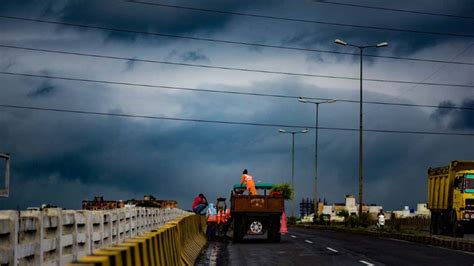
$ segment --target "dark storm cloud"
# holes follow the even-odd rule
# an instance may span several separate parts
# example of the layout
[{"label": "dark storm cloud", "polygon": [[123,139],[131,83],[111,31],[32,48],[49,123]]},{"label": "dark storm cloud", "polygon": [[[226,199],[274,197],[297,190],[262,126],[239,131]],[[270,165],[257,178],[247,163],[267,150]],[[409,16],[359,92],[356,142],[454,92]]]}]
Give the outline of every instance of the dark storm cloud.
[{"label": "dark storm cloud", "polygon": [[[184,209],[196,193],[203,192],[210,198],[215,198],[219,194],[226,196],[232,184],[236,183],[243,168],[249,168],[257,180],[276,183],[288,181],[291,143],[289,137],[278,133],[278,128],[269,128],[198,123],[185,123],[177,127],[175,122],[139,120],[109,117],[12,110],[6,109],[1,122],[10,125],[9,132],[0,131],[0,139],[8,139],[0,148],[14,154],[15,158],[12,170],[15,174],[14,185],[15,196],[2,203],[3,206],[30,206],[49,201],[70,208],[77,207],[82,199],[93,196],[87,189],[117,198],[136,197],[150,193],[162,198],[176,198]],[[419,136],[391,136],[371,134],[366,136],[366,180],[368,201],[379,203],[391,208],[424,200],[425,182],[424,173],[431,162],[399,169],[401,165],[423,154],[423,148],[418,146],[419,152],[410,151],[419,144]],[[314,108],[290,100],[271,101],[261,98],[235,97],[224,95],[205,97],[197,93],[195,97],[180,98],[185,103],[195,103],[193,108],[204,111],[190,116],[205,119],[271,122],[312,125]],[[320,178],[321,182],[320,193],[331,202],[341,201],[344,194],[355,194],[357,185],[357,135],[350,132],[322,131],[320,133]],[[310,195],[312,169],[313,137],[309,134],[296,139],[297,177],[298,198]],[[356,117],[353,110],[356,105],[340,103],[340,105],[326,106],[321,111],[321,126],[345,125],[349,128]],[[309,87],[289,81],[255,83],[260,88],[270,88],[277,93],[283,93],[291,84],[293,93],[302,95],[307,88],[323,97],[337,96],[338,92]],[[387,125],[397,123],[402,115],[418,121],[423,119],[423,114],[415,109],[402,109],[397,112],[389,110],[381,112]],[[227,111],[233,106],[243,109],[265,105],[264,111],[253,114],[235,116]],[[55,189],[72,189],[78,187],[70,197],[64,197],[59,200],[50,195]],[[410,192],[404,196],[404,203],[390,196],[390,192],[405,193],[403,186],[407,183],[411,184]],[[36,197],[21,199],[23,193],[33,193],[31,189],[35,184],[44,186],[45,190],[34,192]],[[22,120],[25,124],[13,123],[17,112],[23,114]],[[388,193],[375,193],[379,186],[383,187]],[[121,109],[109,109],[110,112],[121,113]],[[388,100],[395,101],[400,100],[387,96]],[[28,142],[21,139],[28,135]],[[419,177],[414,181],[410,181],[413,176]],[[368,92],[368,97],[374,97]]]},{"label": "dark storm cloud", "polygon": [[56,88],[55,86],[50,83],[52,82],[46,81],[44,82],[42,82],[39,86],[35,88],[27,94],[28,97],[33,98],[46,96],[50,96],[55,92]]},{"label": "dark storm cloud", "polygon": [[[316,48],[320,45],[333,48],[330,50],[340,50],[348,53],[353,48],[347,47],[341,47],[332,43],[336,39],[342,39],[350,43],[358,45],[374,45],[381,42],[387,41],[390,45],[390,53],[399,56],[404,56],[412,54],[420,50],[436,46],[442,43],[450,42],[455,40],[464,41],[468,39],[461,37],[447,36],[431,34],[425,34],[358,28],[340,26],[318,25],[306,25],[302,24],[300,28],[287,34],[282,43],[288,45],[292,45],[301,46],[307,48]],[[423,16],[397,13],[397,12],[376,11],[368,9],[350,8],[340,8],[330,12],[330,6],[322,5],[317,5],[320,10],[326,11],[333,16],[328,18],[327,21],[341,23],[384,28],[389,28],[415,30],[433,32],[441,32],[465,34],[473,34],[472,28],[474,24],[470,21],[432,16]],[[474,7],[470,1],[460,1],[456,6],[456,11],[450,11],[454,14],[459,10],[465,10],[467,14],[474,12]],[[446,6],[444,2],[429,1],[425,1],[429,8],[433,10]],[[382,49],[372,49],[366,53],[375,54],[386,52]],[[373,58],[367,58],[368,61],[373,61]],[[325,20],[312,17],[316,20]],[[385,3],[388,7],[391,3]]]},{"label": "dark storm cloud", "polygon": [[[430,118],[440,124],[447,118],[447,126],[452,129],[458,129],[467,130],[474,129],[474,110],[453,109],[441,108],[437,108],[432,114]],[[460,106],[466,108],[474,108],[474,99],[465,99]],[[441,106],[454,107],[455,105],[452,101],[444,101],[438,105]]]},{"label": "dark storm cloud", "polygon": [[182,61],[187,62],[196,62],[201,61],[210,62],[210,60],[206,55],[199,51],[189,51],[184,53],[180,56]]},{"label": "dark storm cloud", "polygon": [[[138,31],[144,31],[175,35],[186,35],[201,31],[205,34],[212,33],[223,28],[234,18],[230,15],[197,12],[147,5],[124,1],[105,0],[97,1],[80,0],[64,1],[19,1],[7,0],[2,2],[0,9],[2,14],[57,19],[70,23],[78,23],[87,25]],[[258,2],[248,0],[242,1],[225,2],[214,0],[199,1],[199,5],[209,8],[233,11],[259,5]],[[118,40],[133,42],[139,38],[144,39],[150,39],[150,35],[144,35],[114,31],[103,31],[108,41]],[[160,38],[159,42],[167,42],[174,39]]]},{"label": "dark storm cloud", "polygon": [[125,71],[132,71],[136,66],[137,65],[137,61],[135,60],[127,60],[125,63]]}]

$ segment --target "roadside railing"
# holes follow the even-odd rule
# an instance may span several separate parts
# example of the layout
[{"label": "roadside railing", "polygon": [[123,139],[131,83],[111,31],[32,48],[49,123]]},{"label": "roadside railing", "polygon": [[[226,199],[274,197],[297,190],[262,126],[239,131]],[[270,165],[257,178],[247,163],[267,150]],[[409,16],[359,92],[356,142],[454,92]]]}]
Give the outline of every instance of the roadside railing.
[{"label": "roadside railing", "polygon": [[120,243],[126,239],[138,236],[162,226],[187,212],[180,209],[167,209],[135,207],[109,210],[92,211],[80,210],[64,210],[57,208],[45,209],[41,211],[0,211],[0,265],[65,265],[102,247]]}]

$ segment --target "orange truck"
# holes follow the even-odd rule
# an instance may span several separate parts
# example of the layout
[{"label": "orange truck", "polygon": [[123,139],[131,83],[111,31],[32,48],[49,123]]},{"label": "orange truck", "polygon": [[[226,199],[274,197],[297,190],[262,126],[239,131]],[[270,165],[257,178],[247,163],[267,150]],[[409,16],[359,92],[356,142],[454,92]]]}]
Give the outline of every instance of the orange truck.
[{"label": "orange truck", "polygon": [[236,184],[231,194],[231,216],[233,220],[233,242],[240,242],[245,236],[264,235],[266,234],[268,240],[272,242],[280,242],[281,238],[280,229],[280,224],[281,216],[284,210],[284,200],[281,194],[274,193],[270,193],[270,189],[274,186],[271,184],[256,184],[256,190],[258,191],[258,195],[244,195],[246,187],[239,184]]}]

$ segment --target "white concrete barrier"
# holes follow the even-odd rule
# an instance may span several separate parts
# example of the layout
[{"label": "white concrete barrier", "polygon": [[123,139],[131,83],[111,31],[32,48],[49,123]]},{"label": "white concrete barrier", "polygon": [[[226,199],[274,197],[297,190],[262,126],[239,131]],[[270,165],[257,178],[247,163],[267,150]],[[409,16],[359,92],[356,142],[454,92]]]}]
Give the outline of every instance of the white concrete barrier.
[{"label": "white concrete barrier", "polygon": [[165,224],[186,212],[179,209],[166,209],[135,207],[110,210],[91,211],[81,210],[64,210],[57,208],[52,208],[39,211],[34,210],[20,211],[0,211],[0,265],[64,265],[78,258],[91,253],[95,250],[105,246],[119,243],[128,238],[139,235]]}]

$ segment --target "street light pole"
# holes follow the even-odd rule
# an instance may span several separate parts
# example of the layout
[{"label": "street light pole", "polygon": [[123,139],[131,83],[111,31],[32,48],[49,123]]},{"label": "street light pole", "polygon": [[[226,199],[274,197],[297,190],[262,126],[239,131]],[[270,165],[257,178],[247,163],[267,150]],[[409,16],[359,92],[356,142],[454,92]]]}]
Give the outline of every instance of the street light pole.
[{"label": "street light pole", "polygon": [[[278,131],[281,133],[287,133],[292,134],[292,169],[291,186],[294,192],[295,191],[294,184],[294,154],[295,154],[294,150],[295,138],[295,134],[306,133],[310,131],[307,129],[305,129],[301,131],[288,131],[281,129]],[[295,203],[295,199],[293,199],[292,214],[293,218],[294,216]]]},{"label": "street light pole", "polygon": [[360,104],[359,135],[359,205],[358,212],[360,217],[362,212],[363,198],[363,50],[367,48],[380,48],[389,46],[387,42],[383,42],[376,45],[362,46],[351,44],[343,41],[337,38],[334,43],[345,46],[351,46],[359,49],[360,53]]},{"label": "street light pole", "polygon": [[315,124],[316,128],[315,133],[315,141],[314,174],[314,191],[313,195],[314,205],[314,214],[317,214],[318,210],[318,204],[317,200],[318,200],[317,194],[318,164],[318,135],[319,121],[318,123],[319,117],[319,105],[321,104],[330,103],[334,103],[337,101],[336,100],[314,101],[309,100],[302,97],[299,97],[299,101],[303,103],[310,103],[315,104],[316,108],[314,109],[316,110],[315,117]]},{"label": "street light pole", "polygon": [[292,136],[292,174],[291,185],[294,190],[294,150],[295,136],[296,132],[291,132]]}]

